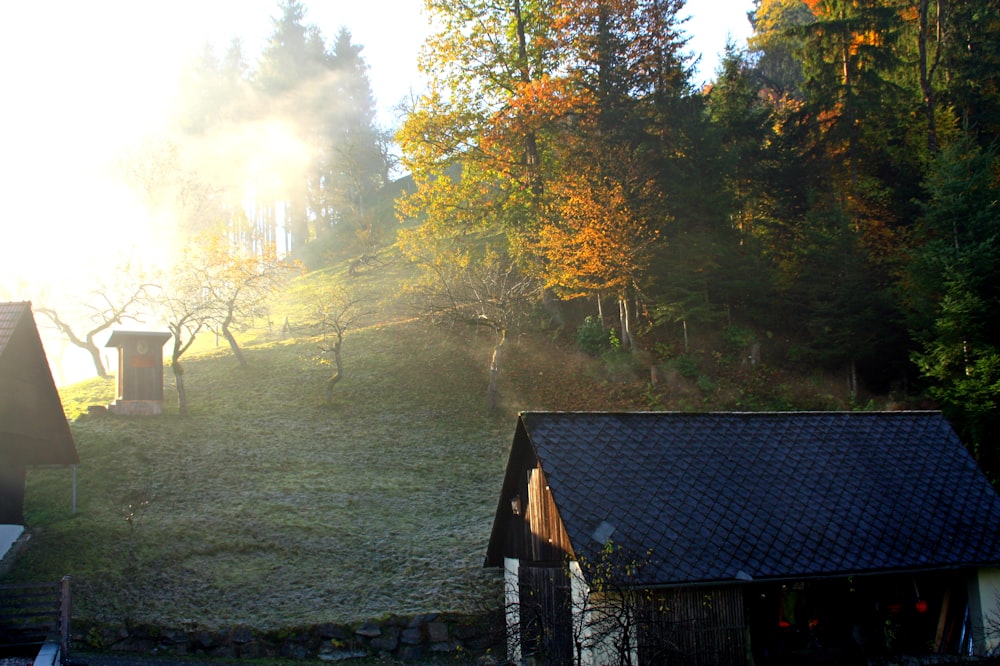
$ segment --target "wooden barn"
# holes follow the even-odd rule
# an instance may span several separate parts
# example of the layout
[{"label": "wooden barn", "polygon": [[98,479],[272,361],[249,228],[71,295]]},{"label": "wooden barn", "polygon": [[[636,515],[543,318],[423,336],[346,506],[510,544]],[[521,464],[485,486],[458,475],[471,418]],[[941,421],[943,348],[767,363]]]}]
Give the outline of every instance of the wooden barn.
[{"label": "wooden barn", "polygon": [[484,564],[504,569],[509,658],[531,664],[867,664],[871,658],[932,653],[981,656],[997,649],[1000,632],[1000,499],[945,419],[937,412],[777,413],[520,413]]},{"label": "wooden barn", "polygon": [[155,415],[163,413],[163,346],[171,336],[169,332],[146,331],[127,331],[119,330],[112,333],[105,346],[118,349],[119,359],[117,377],[117,397],[115,402],[109,406],[109,411],[116,414],[131,415]]},{"label": "wooden barn", "polygon": [[75,446],[35,323],[30,302],[0,303],[0,524],[23,524],[23,505],[27,467],[49,465],[76,465],[79,461]]}]

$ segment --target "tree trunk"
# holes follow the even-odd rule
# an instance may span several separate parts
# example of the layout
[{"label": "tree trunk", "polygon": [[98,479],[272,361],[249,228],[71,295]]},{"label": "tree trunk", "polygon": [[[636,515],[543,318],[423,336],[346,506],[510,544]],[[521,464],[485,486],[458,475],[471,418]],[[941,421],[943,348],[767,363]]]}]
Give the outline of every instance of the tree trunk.
[{"label": "tree trunk", "polygon": [[342,342],[338,341],[332,349],[334,356],[335,371],[328,380],[326,386],[326,401],[329,402],[332,400],[334,385],[340,381],[343,372],[341,348]]},{"label": "tree trunk", "polygon": [[858,386],[857,367],[856,363],[853,359],[849,362],[848,373],[848,385],[850,398],[850,402],[854,404],[857,399],[858,391]]},{"label": "tree trunk", "polygon": [[503,348],[505,344],[506,334],[505,330],[501,330],[497,332],[498,338],[492,354],[490,366],[489,379],[487,394],[488,411],[491,415],[496,412],[498,405],[498,379],[502,358]]},{"label": "tree trunk", "polygon": [[630,313],[627,298],[623,295],[619,297],[619,310],[621,337],[621,345],[623,349],[630,349],[634,350],[634,347],[631,335],[630,318]]},{"label": "tree trunk", "polygon": [[100,350],[95,344],[91,344],[85,347],[91,356],[95,371],[100,378],[105,379],[109,376],[104,365]]},{"label": "tree trunk", "polygon": [[184,381],[184,371],[177,358],[173,357],[171,365],[175,380],[176,387],[178,398],[178,412],[180,416],[188,416],[188,406]]},{"label": "tree trunk", "polygon": [[927,137],[928,149],[932,155],[938,153],[938,140],[936,124],[936,96],[933,87],[933,79],[940,59],[944,7],[941,1],[937,1],[935,28],[936,35],[934,56],[930,55],[928,51],[928,40],[930,27],[929,12],[930,0],[921,0],[918,4],[918,57],[920,85],[923,96],[925,114],[927,122]]},{"label": "tree trunk", "polygon": [[244,355],[229,327],[229,322],[227,321],[222,324],[222,332],[230,347],[237,359],[241,367],[246,367],[247,365]]},{"label": "tree trunk", "polygon": [[559,306],[559,304],[554,298],[549,288],[542,291],[542,305],[544,310],[551,320],[555,327],[555,336],[563,331],[565,327],[565,320]]}]

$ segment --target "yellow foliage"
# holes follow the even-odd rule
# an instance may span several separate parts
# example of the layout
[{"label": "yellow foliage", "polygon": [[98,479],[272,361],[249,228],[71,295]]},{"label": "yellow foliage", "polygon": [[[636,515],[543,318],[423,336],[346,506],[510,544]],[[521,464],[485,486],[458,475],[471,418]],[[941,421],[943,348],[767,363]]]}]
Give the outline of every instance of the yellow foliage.
[{"label": "yellow foliage", "polygon": [[571,292],[612,290],[623,291],[633,284],[645,268],[645,250],[655,236],[631,207],[622,183],[584,167],[550,184],[551,199],[544,222],[539,231],[533,249],[544,261],[543,277],[547,286]]}]

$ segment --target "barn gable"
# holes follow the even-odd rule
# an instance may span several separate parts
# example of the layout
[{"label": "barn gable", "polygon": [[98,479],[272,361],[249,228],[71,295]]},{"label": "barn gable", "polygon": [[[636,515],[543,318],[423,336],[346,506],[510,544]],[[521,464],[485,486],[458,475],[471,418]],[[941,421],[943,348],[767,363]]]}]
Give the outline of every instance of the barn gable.
[{"label": "barn gable", "polygon": [[0,522],[20,522],[25,467],[39,465],[70,465],[79,463],[77,452],[31,311],[30,302],[0,303]]},{"label": "barn gable", "polygon": [[0,438],[0,455],[27,465],[66,465],[79,463],[75,446],[32,314],[30,302],[17,303],[0,303]]}]

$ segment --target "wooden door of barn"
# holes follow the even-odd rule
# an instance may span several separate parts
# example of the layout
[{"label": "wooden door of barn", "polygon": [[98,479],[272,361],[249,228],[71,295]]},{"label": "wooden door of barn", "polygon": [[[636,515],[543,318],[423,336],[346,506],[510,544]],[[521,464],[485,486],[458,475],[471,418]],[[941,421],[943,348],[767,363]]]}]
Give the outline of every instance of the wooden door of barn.
[{"label": "wooden door of barn", "polygon": [[736,587],[711,589],[683,588],[657,592],[639,615],[638,647],[640,666],[653,666],[665,664],[684,666],[745,666],[748,662],[747,644],[742,592]]},{"label": "wooden door of barn", "polygon": [[573,664],[571,600],[571,588],[569,576],[563,567],[535,567],[522,565],[519,569],[520,629],[520,643],[523,656],[537,659],[538,663],[558,665]]}]

